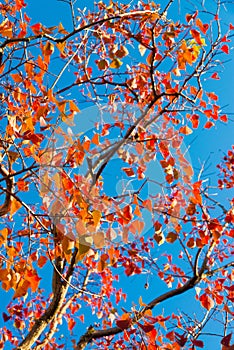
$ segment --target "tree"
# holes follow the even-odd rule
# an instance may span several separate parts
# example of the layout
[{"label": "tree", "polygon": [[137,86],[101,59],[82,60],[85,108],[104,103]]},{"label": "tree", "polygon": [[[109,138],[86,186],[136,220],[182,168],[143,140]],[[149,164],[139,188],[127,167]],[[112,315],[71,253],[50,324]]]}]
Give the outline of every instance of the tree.
[{"label": "tree", "polygon": [[[221,20],[226,7],[219,0],[207,9],[204,1],[180,16],[176,4],[171,0],[161,6],[154,3],[132,2],[125,4],[98,2],[93,11],[76,9],[74,0],[64,0],[56,5],[70,7],[71,22],[67,27],[61,23],[48,27],[30,18],[24,0],[5,0],[0,4],[1,18],[0,30],[1,138],[0,188],[2,201],[0,211],[2,228],[0,232],[1,257],[0,278],[2,290],[11,294],[12,299],[2,314],[4,323],[1,332],[1,348],[9,346],[19,349],[91,348],[106,349],[186,349],[206,348],[214,339],[223,349],[231,350],[231,329],[233,293],[233,264],[231,257],[234,217],[232,191],[234,181],[233,172],[234,149],[224,150],[225,156],[218,161],[217,171],[211,178],[212,183],[206,181],[203,167],[197,170],[186,154],[192,136],[204,130],[209,138],[209,129],[228,122],[228,113],[224,114],[218,103],[219,95],[207,88],[207,80],[214,83],[222,77],[221,67],[229,55],[234,26]],[[116,176],[123,182],[116,194],[113,187]],[[191,314],[183,300],[188,294],[191,305]],[[82,125],[91,119],[90,130],[82,130]],[[134,289],[127,286],[134,276]],[[113,158],[118,163],[118,174],[114,166]],[[94,106],[98,112],[93,120]]]}]

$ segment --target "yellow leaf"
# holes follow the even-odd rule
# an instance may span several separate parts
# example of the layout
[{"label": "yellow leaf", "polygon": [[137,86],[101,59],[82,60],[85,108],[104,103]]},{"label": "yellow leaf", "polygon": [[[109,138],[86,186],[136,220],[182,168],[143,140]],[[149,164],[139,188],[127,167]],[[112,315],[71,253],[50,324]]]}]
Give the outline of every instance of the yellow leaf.
[{"label": "yellow leaf", "polygon": [[148,305],[144,303],[142,299],[142,296],[140,296],[139,299],[139,305],[142,307]]},{"label": "yellow leaf", "polygon": [[94,225],[96,227],[100,224],[100,220],[102,215],[100,211],[96,210],[95,209],[92,213]]},{"label": "yellow leaf", "polygon": [[116,69],[121,68],[119,67],[123,64],[122,63],[118,58],[114,58],[110,64],[110,68],[112,68]]},{"label": "yellow leaf", "polygon": [[0,35],[6,37],[11,38],[12,36],[12,23],[6,18],[0,25]]},{"label": "yellow leaf", "polygon": [[64,54],[64,50],[66,46],[66,42],[65,41],[61,43],[60,42],[56,44],[57,47],[63,56],[65,53]]},{"label": "yellow leaf", "polygon": [[178,67],[176,67],[173,71],[173,73],[177,76],[181,76],[181,75],[180,71]]}]

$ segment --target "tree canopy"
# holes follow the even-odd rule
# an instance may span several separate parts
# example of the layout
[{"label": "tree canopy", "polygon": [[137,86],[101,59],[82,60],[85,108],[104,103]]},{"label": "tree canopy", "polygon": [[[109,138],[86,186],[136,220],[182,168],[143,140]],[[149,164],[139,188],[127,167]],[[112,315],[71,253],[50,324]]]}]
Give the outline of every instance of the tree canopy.
[{"label": "tree canopy", "polygon": [[233,196],[234,172],[234,147],[230,144],[224,149],[211,174],[207,175],[205,163],[199,164],[200,149],[190,154],[194,137],[202,133],[206,141],[215,127],[219,144],[219,128],[225,123],[233,128],[230,111],[222,107],[222,98],[215,90],[216,82],[221,81],[233,44],[234,25],[225,20],[225,14],[234,3],[217,1],[177,2],[170,0],[160,3],[137,1],[122,3],[101,1],[81,9],[75,0],[58,0],[55,4],[70,15],[69,20],[49,26],[30,16],[29,5],[23,0],[4,0],[0,5],[0,158],[0,223],[0,285],[2,298],[11,300],[2,307],[2,326],[0,334],[0,348],[29,349],[176,349],[220,348],[232,350],[233,291],[233,272],[234,200]]}]

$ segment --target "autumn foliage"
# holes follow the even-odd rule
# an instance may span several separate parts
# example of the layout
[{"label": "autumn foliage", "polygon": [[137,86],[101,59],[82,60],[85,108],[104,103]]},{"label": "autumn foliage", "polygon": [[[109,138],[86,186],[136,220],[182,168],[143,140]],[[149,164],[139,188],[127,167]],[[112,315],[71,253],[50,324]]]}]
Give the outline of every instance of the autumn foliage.
[{"label": "autumn foliage", "polygon": [[[231,337],[232,329],[234,292],[233,281],[232,241],[234,234],[234,200],[233,195],[234,175],[234,151],[231,145],[217,162],[216,172],[209,183],[201,168],[195,168],[186,148],[191,140],[191,135],[205,130],[204,135],[209,135],[210,129],[231,122],[215,89],[215,82],[223,77],[218,69],[230,56],[234,25],[221,22],[223,7],[214,1],[209,11],[202,7],[182,14],[172,0],[158,4],[132,1],[126,4],[99,2],[91,9],[77,9],[73,0],[62,0],[56,5],[69,8],[71,20],[69,24],[57,23],[51,28],[30,17],[25,0],[4,0],[0,5],[0,127],[0,189],[1,193],[0,268],[1,296],[12,299],[2,310],[2,326],[0,334],[0,348],[29,349],[174,349],[207,349],[216,344],[224,350],[233,350]],[[116,178],[121,180],[116,191]]]}]

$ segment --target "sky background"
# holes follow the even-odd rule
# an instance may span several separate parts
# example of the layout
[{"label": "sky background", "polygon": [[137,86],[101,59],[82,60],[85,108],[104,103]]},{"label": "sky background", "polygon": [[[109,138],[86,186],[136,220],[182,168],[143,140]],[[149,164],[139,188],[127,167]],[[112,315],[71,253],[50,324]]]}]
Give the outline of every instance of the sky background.
[{"label": "sky background", "polygon": [[[212,180],[213,174],[218,172],[216,165],[223,156],[223,152],[227,151],[233,142],[234,127],[232,122],[228,124],[217,122],[217,125],[208,131],[199,129],[198,132],[194,132],[191,136],[187,137],[185,147],[189,147],[189,155],[195,168],[199,170],[199,166],[204,162],[208,162],[205,169],[204,176]],[[40,22],[48,26],[54,26],[61,22],[67,30],[71,29],[71,19],[68,5],[62,1],[52,0],[42,0],[38,1],[32,0],[28,0],[27,15],[32,18],[31,24]],[[221,68],[219,74],[222,78],[219,80],[210,79],[205,82],[206,90],[216,93],[219,97],[219,105],[223,107],[223,112],[228,114],[229,118],[234,120],[234,95],[233,91],[234,77],[234,62],[233,57],[234,49],[227,58],[228,62]],[[144,287],[145,282],[147,281],[146,276],[126,278],[123,271],[121,278],[124,288],[133,291],[137,280],[137,285],[143,287],[138,287],[128,305],[132,303],[138,303],[139,294],[143,296],[143,301],[147,302],[157,295],[161,294],[162,290],[165,290],[164,284],[155,284],[151,276],[151,287],[148,291]],[[174,18],[179,18],[189,11],[192,7],[186,0],[175,1],[174,8],[179,9],[173,12]],[[195,304],[191,295],[195,292],[191,291],[183,295],[183,301],[185,308],[195,312]],[[173,311],[176,313],[178,300],[178,308],[181,308],[181,299],[174,298],[173,302],[169,301],[164,304],[165,313]],[[224,20],[227,24],[234,23],[234,5],[228,4]],[[13,293],[11,291],[6,294],[0,289],[0,298],[2,298],[2,310],[4,311],[6,305],[9,301]],[[86,7],[89,9],[93,9],[93,1],[77,1],[75,6],[82,8]],[[209,337],[209,346],[214,350],[220,349],[220,345]],[[46,289],[50,278],[41,281],[40,287]],[[79,331],[83,331],[88,324],[86,321],[85,325],[80,325]],[[163,306],[159,305],[157,309],[160,315]],[[205,1],[208,7],[212,0]],[[79,333],[76,328],[74,332],[79,337]],[[90,314],[90,323],[92,323],[93,318]],[[3,325],[2,319],[0,319],[0,326]],[[170,249],[176,249],[175,245]],[[142,284],[138,282],[142,280]]]}]

